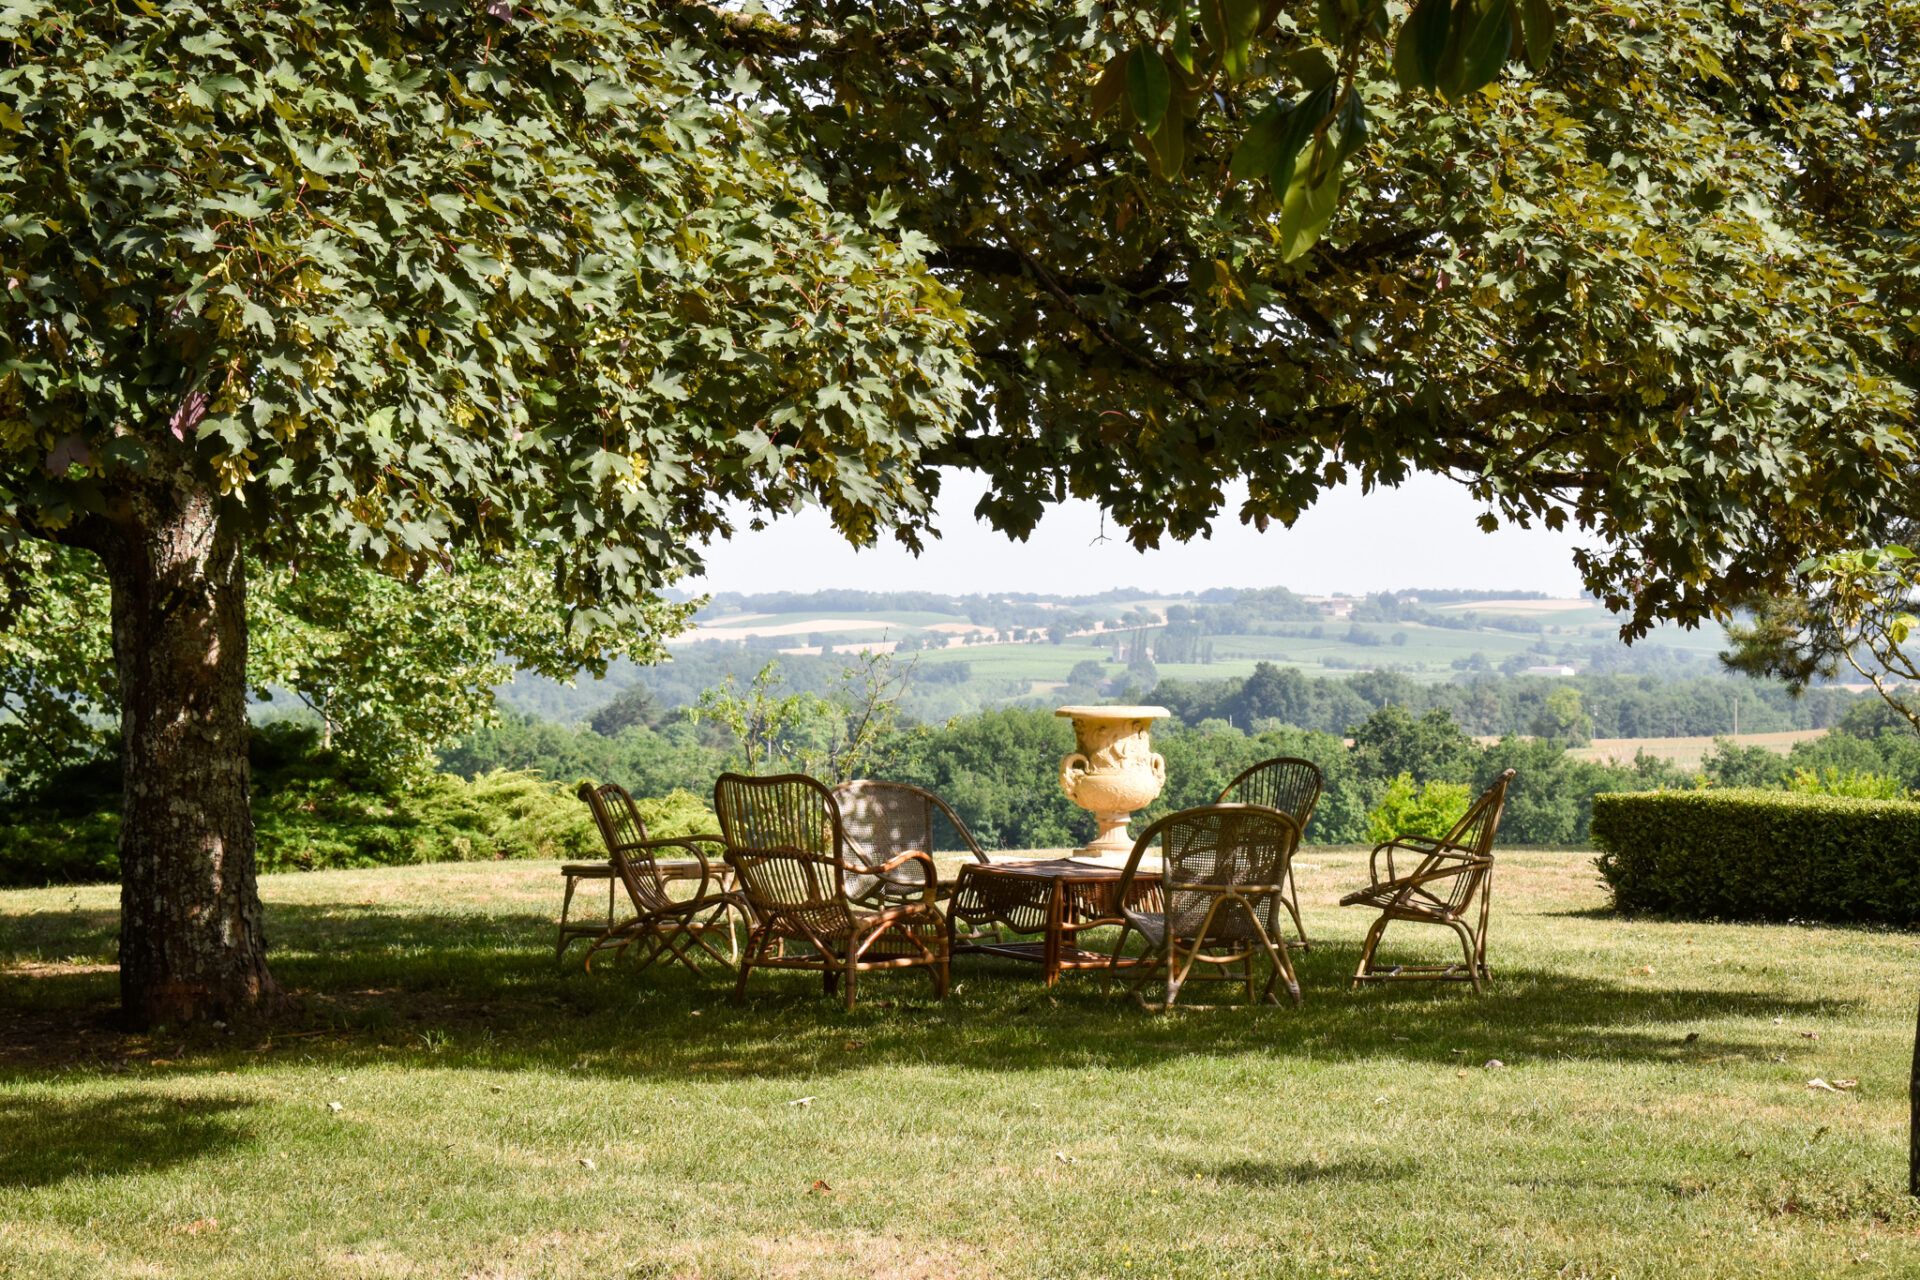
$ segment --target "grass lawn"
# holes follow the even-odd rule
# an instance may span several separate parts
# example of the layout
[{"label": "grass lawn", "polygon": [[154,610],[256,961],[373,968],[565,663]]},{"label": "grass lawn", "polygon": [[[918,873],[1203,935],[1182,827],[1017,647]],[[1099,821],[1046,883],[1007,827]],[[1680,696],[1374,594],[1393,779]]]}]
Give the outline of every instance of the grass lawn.
[{"label": "grass lawn", "polygon": [[[723,978],[556,965],[550,945],[557,881],[550,865],[512,862],[266,877],[275,972],[303,1001],[276,1029],[128,1037],[111,1027],[113,889],[0,892],[0,1277],[1120,1276],[1581,1277],[1911,1276],[1920,1273],[1920,1212],[1904,1195],[1906,1065],[1912,1034],[1916,938],[1900,932],[1617,921],[1581,853],[1511,854],[1496,885],[1492,992],[1478,1000],[1462,987],[1344,988],[1368,917],[1332,903],[1365,874],[1360,852],[1309,850],[1299,872],[1317,947],[1302,961],[1305,1007],[1148,1014],[1083,977],[1046,992],[1031,968],[963,956],[944,1005],[917,974],[868,976],[851,1017],[804,975],[764,975],[744,1008],[727,1003]],[[1811,1078],[1858,1080],[1851,1093],[1809,1089]]]}]

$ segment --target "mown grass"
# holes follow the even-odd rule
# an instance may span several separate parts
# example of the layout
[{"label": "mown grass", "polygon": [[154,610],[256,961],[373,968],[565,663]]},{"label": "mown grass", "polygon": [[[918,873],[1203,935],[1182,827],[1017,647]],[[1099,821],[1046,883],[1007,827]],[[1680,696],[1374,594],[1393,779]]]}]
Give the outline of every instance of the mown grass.
[{"label": "mown grass", "polygon": [[[1299,872],[1318,946],[1303,960],[1304,1008],[1199,1010],[1155,1018],[1082,977],[1049,992],[1016,963],[960,958],[953,997],[936,1005],[916,974],[871,977],[850,1017],[802,975],[766,975],[743,1008],[726,1001],[724,979],[555,964],[550,929],[558,878],[542,863],[468,864],[266,877],[276,972],[303,1003],[274,1028],[126,1037],[112,1027],[112,890],[0,892],[0,1275],[21,1277],[1100,1276],[1910,1276],[1920,1269],[1920,1213],[1902,1193],[1915,938],[1898,932],[1624,921],[1608,915],[1585,853],[1516,853],[1502,865],[1492,950],[1499,981],[1483,999],[1456,988],[1345,989],[1367,918],[1332,901],[1364,874],[1360,853],[1312,850]],[[1810,1078],[1859,1080],[1851,1093],[1809,1090]]]}]

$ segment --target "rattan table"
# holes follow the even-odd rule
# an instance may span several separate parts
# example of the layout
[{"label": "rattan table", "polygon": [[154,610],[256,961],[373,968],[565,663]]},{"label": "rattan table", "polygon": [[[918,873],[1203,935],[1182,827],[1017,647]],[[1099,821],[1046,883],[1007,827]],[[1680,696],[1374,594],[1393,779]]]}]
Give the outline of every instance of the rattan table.
[{"label": "rattan table", "polygon": [[[1046,984],[1052,986],[1065,970],[1128,968],[1139,962],[1130,956],[1115,965],[1110,953],[1083,950],[1074,941],[1081,930],[1118,924],[1117,891],[1124,872],[1118,867],[1060,858],[1040,860],[964,864],[959,871],[947,910],[950,953],[999,955],[1041,964]],[[1041,934],[1040,941],[963,938],[955,931],[962,920],[976,930],[992,926],[1023,935]],[[1135,879],[1127,905],[1155,909],[1160,887],[1157,877]]]}]

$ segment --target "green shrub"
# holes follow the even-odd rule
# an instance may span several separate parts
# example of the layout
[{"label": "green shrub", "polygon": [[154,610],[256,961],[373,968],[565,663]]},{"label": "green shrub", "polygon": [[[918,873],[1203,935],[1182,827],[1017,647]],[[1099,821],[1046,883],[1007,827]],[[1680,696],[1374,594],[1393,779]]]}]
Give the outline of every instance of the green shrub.
[{"label": "green shrub", "polygon": [[1797,793],[1872,799],[1896,800],[1909,798],[1907,790],[1897,779],[1876,772],[1828,766],[1818,770],[1803,768],[1795,770],[1787,782],[1787,790]]},{"label": "green shrub", "polygon": [[[441,773],[411,787],[381,786],[355,774],[333,753],[320,747],[311,731],[301,726],[265,725],[255,732],[253,748],[253,804],[260,870],[277,871],[510,858],[571,859],[605,856],[586,807],[565,787],[528,772],[495,770],[467,779]],[[117,880],[119,779],[112,761],[98,761],[58,776],[39,794],[14,807],[0,830],[0,886]],[[677,790],[658,800],[640,801],[652,829],[664,836],[713,829],[713,821],[693,795]]]},{"label": "green shrub", "polygon": [[1909,924],[1920,920],[1920,803],[1749,789],[1601,794],[1594,799],[1592,829],[1599,871],[1611,887],[1617,909],[1704,918],[1791,919]]},{"label": "green shrub", "polygon": [[707,801],[682,788],[676,788],[663,797],[635,800],[650,838],[657,838],[718,833],[718,822]]},{"label": "green shrub", "polygon": [[1419,785],[1409,773],[1401,773],[1390,781],[1380,801],[1367,815],[1368,841],[1376,844],[1404,835],[1444,836],[1464,816],[1472,801],[1472,791],[1469,784],[1434,780]]}]

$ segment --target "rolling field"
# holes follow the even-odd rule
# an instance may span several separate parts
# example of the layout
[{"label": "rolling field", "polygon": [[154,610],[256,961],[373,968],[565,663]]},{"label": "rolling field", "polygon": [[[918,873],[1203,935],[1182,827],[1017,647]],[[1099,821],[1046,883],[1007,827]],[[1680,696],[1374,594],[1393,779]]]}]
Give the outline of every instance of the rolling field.
[{"label": "rolling field", "polygon": [[[1596,738],[1589,746],[1570,749],[1568,754],[1575,758],[1598,762],[1630,765],[1640,751],[1644,751],[1651,756],[1664,758],[1685,769],[1698,769],[1706,755],[1713,749],[1715,738],[1703,736],[1678,737]],[[1821,738],[1829,731],[1822,729],[1805,729],[1723,736],[1742,746],[1759,746],[1784,756],[1795,743]]]}]

